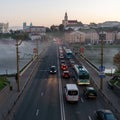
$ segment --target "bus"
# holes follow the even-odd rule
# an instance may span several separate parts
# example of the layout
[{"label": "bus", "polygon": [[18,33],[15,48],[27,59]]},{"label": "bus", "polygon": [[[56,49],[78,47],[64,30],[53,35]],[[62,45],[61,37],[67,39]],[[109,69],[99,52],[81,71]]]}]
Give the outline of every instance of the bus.
[{"label": "bus", "polygon": [[65,50],[65,55],[67,59],[71,59],[73,56],[73,54],[71,50],[67,48],[63,49]]},{"label": "bus", "polygon": [[90,77],[89,73],[86,68],[82,65],[75,64],[74,67],[74,68],[76,75],[75,76],[75,80],[77,80],[77,84],[80,85],[89,85],[90,83]]}]

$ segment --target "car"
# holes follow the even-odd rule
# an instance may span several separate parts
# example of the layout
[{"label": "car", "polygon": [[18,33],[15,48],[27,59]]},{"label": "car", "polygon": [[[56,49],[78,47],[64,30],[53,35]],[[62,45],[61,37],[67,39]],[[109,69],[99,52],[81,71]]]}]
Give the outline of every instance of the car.
[{"label": "car", "polygon": [[54,65],[50,67],[50,72],[51,74],[55,74],[57,71],[56,66]]},{"label": "car", "polygon": [[115,116],[111,110],[105,109],[98,109],[100,110],[96,110],[94,113],[94,118],[100,120],[117,120]]},{"label": "car", "polygon": [[88,86],[84,89],[83,93],[85,97],[85,98],[89,99],[87,98],[93,99],[91,98],[96,98],[97,97],[97,93],[95,89],[93,88],[95,87]]},{"label": "car", "polygon": [[71,59],[69,61],[70,63],[70,65],[72,68],[75,63],[75,61]]},{"label": "car", "polygon": [[64,63],[65,64],[66,63],[65,60],[61,60],[60,63],[63,64]]},{"label": "car", "polygon": [[80,99],[79,93],[80,95],[79,90],[76,84],[66,84],[64,88],[65,88],[65,98],[67,102],[72,102],[72,103],[74,102],[78,102]]},{"label": "car", "polygon": [[64,78],[70,78],[70,73],[67,69],[67,71],[63,71],[62,76]]},{"label": "car", "polygon": [[62,59],[64,59],[64,55],[62,54],[60,54],[59,58]]},{"label": "car", "polygon": [[66,64],[62,63],[61,66],[61,70],[65,71],[66,69],[67,71],[68,67]]}]

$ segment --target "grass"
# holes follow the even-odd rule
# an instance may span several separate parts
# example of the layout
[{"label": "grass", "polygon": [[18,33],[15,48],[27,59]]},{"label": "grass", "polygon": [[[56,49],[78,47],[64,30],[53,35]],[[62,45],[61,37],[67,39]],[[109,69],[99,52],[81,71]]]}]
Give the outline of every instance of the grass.
[{"label": "grass", "polygon": [[6,86],[10,83],[9,82],[6,77],[0,77],[0,90],[1,90]]}]

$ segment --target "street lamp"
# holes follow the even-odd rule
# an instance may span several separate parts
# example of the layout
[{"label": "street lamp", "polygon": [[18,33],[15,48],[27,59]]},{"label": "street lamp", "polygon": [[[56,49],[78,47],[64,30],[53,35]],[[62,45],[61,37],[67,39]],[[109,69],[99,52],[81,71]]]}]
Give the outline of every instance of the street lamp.
[{"label": "street lamp", "polygon": [[18,92],[20,92],[20,76],[19,63],[19,46],[21,45],[22,41],[20,40],[19,42],[16,38],[16,54],[17,68],[17,72],[16,76],[17,80],[16,78],[18,88]]},{"label": "street lamp", "polygon": [[99,37],[101,41],[101,58],[100,62],[101,60],[101,65],[99,69],[100,69],[100,88],[102,91],[103,87],[103,79],[105,76],[104,72],[105,68],[103,65],[103,52],[104,54],[103,49],[104,42],[106,35],[105,37],[105,33],[103,33],[103,29],[102,31],[99,35]]}]

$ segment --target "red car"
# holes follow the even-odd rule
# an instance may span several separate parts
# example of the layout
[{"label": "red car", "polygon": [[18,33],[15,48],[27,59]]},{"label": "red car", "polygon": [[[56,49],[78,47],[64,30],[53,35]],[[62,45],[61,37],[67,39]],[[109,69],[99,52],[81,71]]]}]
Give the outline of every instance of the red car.
[{"label": "red car", "polygon": [[63,71],[62,76],[64,78],[70,78],[70,74],[69,71]]},{"label": "red car", "polygon": [[64,71],[68,69],[68,66],[65,64],[61,64],[61,69]]}]

